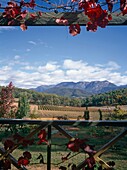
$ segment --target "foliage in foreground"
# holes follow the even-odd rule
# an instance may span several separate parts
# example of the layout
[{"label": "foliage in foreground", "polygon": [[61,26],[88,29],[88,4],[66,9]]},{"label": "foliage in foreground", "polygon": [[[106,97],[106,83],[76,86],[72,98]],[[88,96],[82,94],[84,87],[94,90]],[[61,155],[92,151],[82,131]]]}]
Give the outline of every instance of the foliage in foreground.
[{"label": "foliage in foreground", "polygon": [[0,117],[5,118],[20,118],[20,119],[27,115],[30,110],[29,101],[28,103],[27,95],[25,93],[21,94],[20,95],[18,103],[18,108],[15,104],[15,100],[13,95],[14,91],[14,87],[11,81],[8,86],[4,87],[2,87],[0,94]]}]

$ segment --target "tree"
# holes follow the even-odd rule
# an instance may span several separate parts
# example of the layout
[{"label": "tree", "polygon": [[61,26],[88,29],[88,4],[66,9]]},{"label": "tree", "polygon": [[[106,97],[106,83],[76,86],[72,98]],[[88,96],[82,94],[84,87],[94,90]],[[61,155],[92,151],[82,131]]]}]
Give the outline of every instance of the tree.
[{"label": "tree", "polygon": [[100,109],[98,109],[99,115],[99,120],[102,120],[102,110]]},{"label": "tree", "polygon": [[30,109],[30,107],[28,99],[26,93],[22,93],[19,99],[18,104],[18,110],[16,114],[16,118],[22,119],[24,117],[29,113]]},{"label": "tree", "polygon": [[84,112],[84,118],[85,120],[89,120],[90,116],[89,118],[89,111],[87,106],[86,109]]},{"label": "tree", "polygon": [[7,118],[15,118],[15,114],[17,110],[16,106],[14,104],[14,99],[13,95],[14,87],[11,81],[8,86],[2,88],[1,92],[0,93],[0,117]]}]

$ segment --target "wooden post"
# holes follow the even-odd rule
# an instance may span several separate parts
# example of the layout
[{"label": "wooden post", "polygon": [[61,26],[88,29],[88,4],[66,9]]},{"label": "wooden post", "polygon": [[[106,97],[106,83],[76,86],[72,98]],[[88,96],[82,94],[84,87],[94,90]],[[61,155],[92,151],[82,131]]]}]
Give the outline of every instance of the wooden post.
[{"label": "wooden post", "polygon": [[47,153],[47,170],[51,170],[51,125],[48,125],[48,140]]}]

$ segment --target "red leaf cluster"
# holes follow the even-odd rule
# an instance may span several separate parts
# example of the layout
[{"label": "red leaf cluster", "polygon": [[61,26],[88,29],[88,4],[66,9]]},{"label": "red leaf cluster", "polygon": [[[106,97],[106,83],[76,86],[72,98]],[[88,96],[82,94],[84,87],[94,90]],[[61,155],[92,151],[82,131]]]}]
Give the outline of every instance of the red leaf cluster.
[{"label": "red leaf cluster", "polygon": [[79,152],[79,149],[81,149],[81,147],[86,141],[86,139],[72,138],[67,144],[67,148],[74,152]]},{"label": "red leaf cluster", "polygon": [[30,0],[30,2],[24,2],[24,0],[21,0],[20,5],[23,6],[34,9],[36,6],[35,0]]},{"label": "red leaf cluster", "polygon": [[93,147],[94,146],[89,145],[85,145],[83,149],[87,154],[88,152],[88,156],[89,154],[90,156],[96,153],[96,152]]},{"label": "red leaf cluster", "polygon": [[[86,24],[86,27],[87,31],[91,31],[95,32],[97,30],[98,26],[102,28],[105,28],[108,24],[111,19],[112,21],[112,17],[107,13],[109,12],[111,13],[113,9],[113,6],[115,2],[115,0],[105,0],[108,7],[108,10],[104,10],[99,4],[98,0],[71,0],[72,5],[67,7],[61,6],[56,6],[56,8],[65,10],[66,8],[71,10],[71,13],[74,9],[74,11],[83,10],[85,14],[86,15],[87,15],[90,21]],[[13,25],[17,20],[20,24],[20,28],[24,31],[27,30],[27,26],[25,21],[27,16],[31,19],[33,20],[40,16],[42,16],[42,12],[38,11],[38,15],[36,14],[29,14],[29,12],[25,10],[23,12],[24,7],[27,8],[33,9],[36,7],[38,7],[43,8],[43,6],[40,6],[36,4],[35,0],[29,0],[29,2],[25,2],[25,0],[15,1],[11,0],[7,3],[7,7],[6,7],[2,9],[5,9],[2,16],[8,19],[8,25]],[[79,24],[71,24],[69,27],[69,33],[73,36],[80,34],[81,29],[80,28]],[[127,14],[127,7],[126,0],[120,0],[120,10],[121,10],[123,15]],[[67,25],[69,24],[68,20],[63,17],[55,19],[55,22],[61,25]],[[44,1],[49,5],[53,5],[47,1]],[[45,8],[46,9],[52,9],[53,7],[50,8],[46,7]],[[58,11],[55,8],[54,6],[54,11]],[[0,6],[1,8],[1,3]]]},{"label": "red leaf cluster", "polygon": [[[23,7],[32,8],[33,10],[36,5],[35,0],[30,0],[30,2],[26,2],[23,0],[22,0],[19,2],[11,1],[7,3],[7,7],[6,5],[4,12],[3,13],[3,17],[7,18],[8,20],[8,25],[13,25],[15,22],[15,20],[19,21],[21,30],[24,31],[28,28],[27,27],[25,23],[25,19],[28,13],[28,11],[27,10],[23,10]],[[33,19],[35,19],[35,15],[33,14],[32,16],[32,14],[29,16]]]},{"label": "red leaf cluster", "polygon": [[127,14],[127,7],[126,0],[120,0],[120,10],[122,11],[123,15]]},{"label": "red leaf cluster", "polygon": [[71,24],[69,27],[69,33],[73,36],[77,36],[75,35],[80,34],[81,29],[79,24]]},{"label": "red leaf cluster", "polygon": [[[4,143],[4,149],[6,150],[10,150],[12,153],[13,149],[12,148],[18,143],[19,143],[23,146],[25,147],[29,145],[33,144],[34,140],[33,139],[29,140],[31,139],[26,139],[17,133],[16,134],[11,137],[13,138],[6,139]],[[22,155],[18,160],[18,165],[23,165],[25,166],[29,164],[31,157],[31,153],[27,151],[23,153],[23,157]],[[10,166],[11,166],[11,162],[8,162],[10,161],[6,159],[4,160],[3,158],[2,162],[3,164],[3,168],[4,166],[6,170],[11,169]]]},{"label": "red leaf cluster", "polygon": [[3,159],[1,162],[1,166],[3,167],[0,167],[4,169],[2,170],[7,170],[11,169],[11,164],[10,160],[6,159]]},{"label": "red leaf cluster", "polygon": [[[86,141],[89,141],[86,139],[72,138],[67,144],[67,148],[74,152],[79,152],[80,148],[81,149],[84,151],[90,156],[94,155],[96,152],[94,149],[94,146],[87,144],[86,145]],[[69,155],[68,153],[67,158]]]},{"label": "red leaf cluster", "polygon": [[13,148],[13,147],[15,144],[12,140],[8,139],[6,141],[5,139],[4,145],[4,149],[7,150]]},{"label": "red leaf cluster", "polygon": [[10,149],[9,150],[13,148],[15,144],[17,144],[19,141],[20,143],[23,147],[28,147],[26,146],[31,145],[35,142],[34,141],[33,139],[26,139],[17,133],[16,134],[11,137],[13,138],[9,138],[4,141],[4,149],[6,150]]},{"label": "red leaf cluster", "polygon": [[18,144],[18,141],[19,143],[20,141],[23,147],[27,147],[28,145],[32,145],[34,143],[34,139],[27,139],[23,137],[17,133],[14,135],[13,136],[14,140],[16,140]]},{"label": "red leaf cluster", "polygon": [[27,27],[24,23],[20,25],[21,30],[23,31],[27,30]]},{"label": "red leaf cluster", "polygon": [[127,4],[126,0],[120,0],[120,10],[121,10],[123,15],[127,14]]},{"label": "red leaf cluster", "polygon": [[59,24],[64,25],[68,25],[68,20],[63,17],[60,18],[55,20],[56,23]]},{"label": "red leaf cluster", "polygon": [[39,140],[37,144],[39,144],[39,145],[43,143],[44,141],[47,145],[48,143],[48,142],[46,138],[47,134],[45,129],[42,129],[38,134],[38,136]]},{"label": "red leaf cluster", "polygon": [[[93,0],[91,0],[87,1],[79,2],[79,7],[80,9],[84,9],[85,16],[86,15],[87,15],[90,21],[91,22],[88,22],[86,26],[87,30],[87,31],[91,31],[95,32],[96,31],[98,26],[102,28],[105,28],[107,25],[109,21],[110,18],[111,21],[111,17],[109,18],[109,15],[107,10],[103,10],[102,7]],[[110,12],[112,10],[111,6],[110,8]]]},{"label": "red leaf cluster", "polygon": [[108,10],[111,12],[112,12],[113,6],[113,1],[109,0],[106,0],[106,2],[108,6]]},{"label": "red leaf cluster", "polygon": [[31,153],[27,151],[26,150],[23,154],[24,158],[31,159],[32,157],[31,158]]},{"label": "red leaf cluster", "polygon": [[17,2],[11,1],[6,4],[8,4],[7,7],[6,7],[4,12],[3,13],[3,17],[9,18],[8,19],[17,17],[17,14],[18,16],[21,12],[21,7],[17,5],[19,4],[15,3]]},{"label": "red leaf cluster", "polygon": [[30,161],[22,156],[20,158],[19,156],[18,163],[19,166],[24,165],[25,166],[29,164],[30,162]]},{"label": "red leaf cluster", "polygon": [[19,166],[24,165],[25,166],[29,164],[30,162],[31,157],[31,153],[27,151],[26,150],[23,154],[23,156],[21,156],[18,160],[18,165],[21,165]]},{"label": "red leaf cluster", "polygon": [[[89,157],[85,159],[84,163],[85,167],[86,165],[89,170],[93,170],[96,163],[94,157]],[[85,170],[85,169],[84,168],[84,170]]]}]

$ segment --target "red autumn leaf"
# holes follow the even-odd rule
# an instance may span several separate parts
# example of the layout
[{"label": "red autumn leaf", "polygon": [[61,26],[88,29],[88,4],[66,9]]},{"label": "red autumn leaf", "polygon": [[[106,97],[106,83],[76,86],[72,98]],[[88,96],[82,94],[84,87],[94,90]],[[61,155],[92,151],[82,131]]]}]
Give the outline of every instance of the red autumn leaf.
[{"label": "red autumn leaf", "polygon": [[17,133],[14,135],[13,136],[14,140],[17,140],[18,143],[20,141],[22,145],[22,146],[27,147],[25,146],[32,145],[34,143],[34,139],[30,139],[30,141],[28,138],[28,140],[23,137]]},{"label": "red autumn leaf", "polygon": [[97,30],[97,24],[96,23],[88,22],[86,26],[86,30],[89,31],[96,32]]},{"label": "red autumn leaf", "polygon": [[24,152],[23,153],[24,158],[31,159],[31,157],[32,157],[30,152],[26,151]]},{"label": "red autumn leaf", "polygon": [[95,161],[94,157],[87,157],[89,158],[85,159],[84,163],[85,167],[87,165],[88,166],[89,170],[93,170],[94,167],[96,162]]},{"label": "red autumn leaf", "polygon": [[36,5],[35,0],[30,0],[30,2],[26,2],[22,1],[20,4],[21,6],[25,6],[25,7],[34,9],[34,8]]},{"label": "red autumn leaf", "polygon": [[71,2],[77,2],[79,0],[71,0]]},{"label": "red autumn leaf", "polygon": [[42,129],[38,134],[38,138],[41,139],[45,139],[47,134],[45,129]]},{"label": "red autumn leaf", "polygon": [[14,142],[12,140],[8,139],[4,142],[4,148],[5,150],[10,149],[14,146]]},{"label": "red autumn leaf", "polygon": [[34,143],[34,139],[28,140],[24,139],[22,143],[22,146],[27,147],[28,145],[32,145]]},{"label": "red autumn leaf", "polygon": [[48,141],[46,139],[47,134],[45,130],[46,129],[42,129],[38,134],[38,138],[40,139],[38,143],[36,144],[42,144],[43,142],[48,143]]},{"label": "red autumn leaf", "polygon": [[16,2],[12,1],[7,3],[8,5],[5,9],[3,13],[3,17],[7,17],[9,20],[9,18],[13,18],[13,19],[18,15],[20,15],[21,11],[21,7],[19,6],[18,5]]},{"label": "red autumn leaf", "polygon": [[94,5],[94,7],[98,5],[94,2],[94,3],[91,1],[87,1],[83,2],[85,1],[80,1],[78,5],[80,5],[77,7],[81,10],[82,9],[84,9],[85,15],[87,11],[87,10],[93,8]]},{"label": "red autumn leaf", "polygon": [[37,15],[33,13],[32,14],[31,12],[30,17],[33,19],[37,18]]},{"label": "red autumn leaf", "polygon": [[112,19],[112,15],[110,13],[108,16],[108,21],[111,21]]},{"label": "red autumn leaf", "polygon": [[90,155],[95,154],[97,152],[92,148],[94,147],[90,145],[86,145],[84,148],[84,151],[88,153]]},{"label": "red autumn leaf", "polygon": [[36,6],[35,1],[36,0],[31,0],[30,3],[30,7],[33,8]]},{"label": "red autumn leaf", "polygon": [[24,165],[25,166],[29,164],[30,161],[22,156],[18,159],[18,165],[21,165],[19,166]]},{"label": "red autumn leaf", "polygon": [[39,16],[42,16],[42,12],[40,11],[38,12]]},{"label": "red autumn leaf", "polygon": [[97,30],[97,26],[101,26],[99,27],[104,28],[108,25],[109,20],[108,16],[108,12],[107,11],[102,9],[100,5],[99,4],[93,8],[88,8],[86,12],[85,12],[86,14],[89,18],[91,22],[88,22],[86,27],[87,29],[87,31],[91,31],[95,32]]},{"label": "red autumn leaf", "polygon": [[79,150],[80,148],[78,143],[74,140],[75,141],[69,141],[68,145],[67,143],[67,148],[74,152],[79,152]]},{"label": "red autumn leaf", "polygon": [[16,23],[14,22],[16,21],[12,20],[8,22],[8,25],[14,25]]},{"label": "red autumn leaf", "polygon": [[86,14],[92,22],[96,22],[96,20],[105,18],[107,15],[108,14],[107,11],[103,10],[99,4],[97,6],[93,8],[89,8],[87,9]]},{"label": "red autumn leaf", "polygon": [[3,168],[6,170],[12,169],[11,168],[11,163],[8,159],[4,159],[2,163],[3,163]]},{"label": "red autumn leaf", "polygon": [[74,138],[73,140],[73,138],[68,142],[67,147],[67,148],[74,152],[79,152],[79,150],[81,147],[86,141],[86,139],[81,139],[83,140],[76,138],[77,139]]},{"label": "red autumn leaf", "polygon": [[80,34],[81,29],[79,24],[71,24],[69,27],[69,33],[73,36],[77,36],[75,35]]},{"label": "red autumn leaf", "polygon": [[27,27],[23,22],[20,26],[21,30],[23,31],[27,30]]},{"label": "red autumn leaf", "polygon": [[106,2],[108,6],[108,10],[111,12],[112,12],[113,6],[113,2],[110,0],[106,0]]},{"label": "red autumn leaf", "polygon": [[105,28],[108,24],[109,20],[108,22],[108,19],[104,19],[102,20],[97,22],[97,25],[101,27],[101,28]]},{"label": "red autumn leaf", "polygon": [[123,15],[127,14],[127,6],[126,4],[122,12]]},{"label": "red autumn leaf", "polygon": [[120,10],[123,11],[126,4],[126,0],[120,0]]},{"label": "red autumn leaf", "polygon": [[23,20],[26,16],[27,16],[28,12],[27,10],[24,10],[20,15]]},{"label": "red autumn leaf", "polygon": [[67,25],[68,25],[68,20],[63,17],[62,17],[58,19],[57,18],[55,22],[58,24]]},{"label": "red autumn leaf", "polygon": [[18,140],[16,141],[18,142],[24,138],[25,137],[23,137],[17,133],[14,135],[13,136],[14,140]]}]

